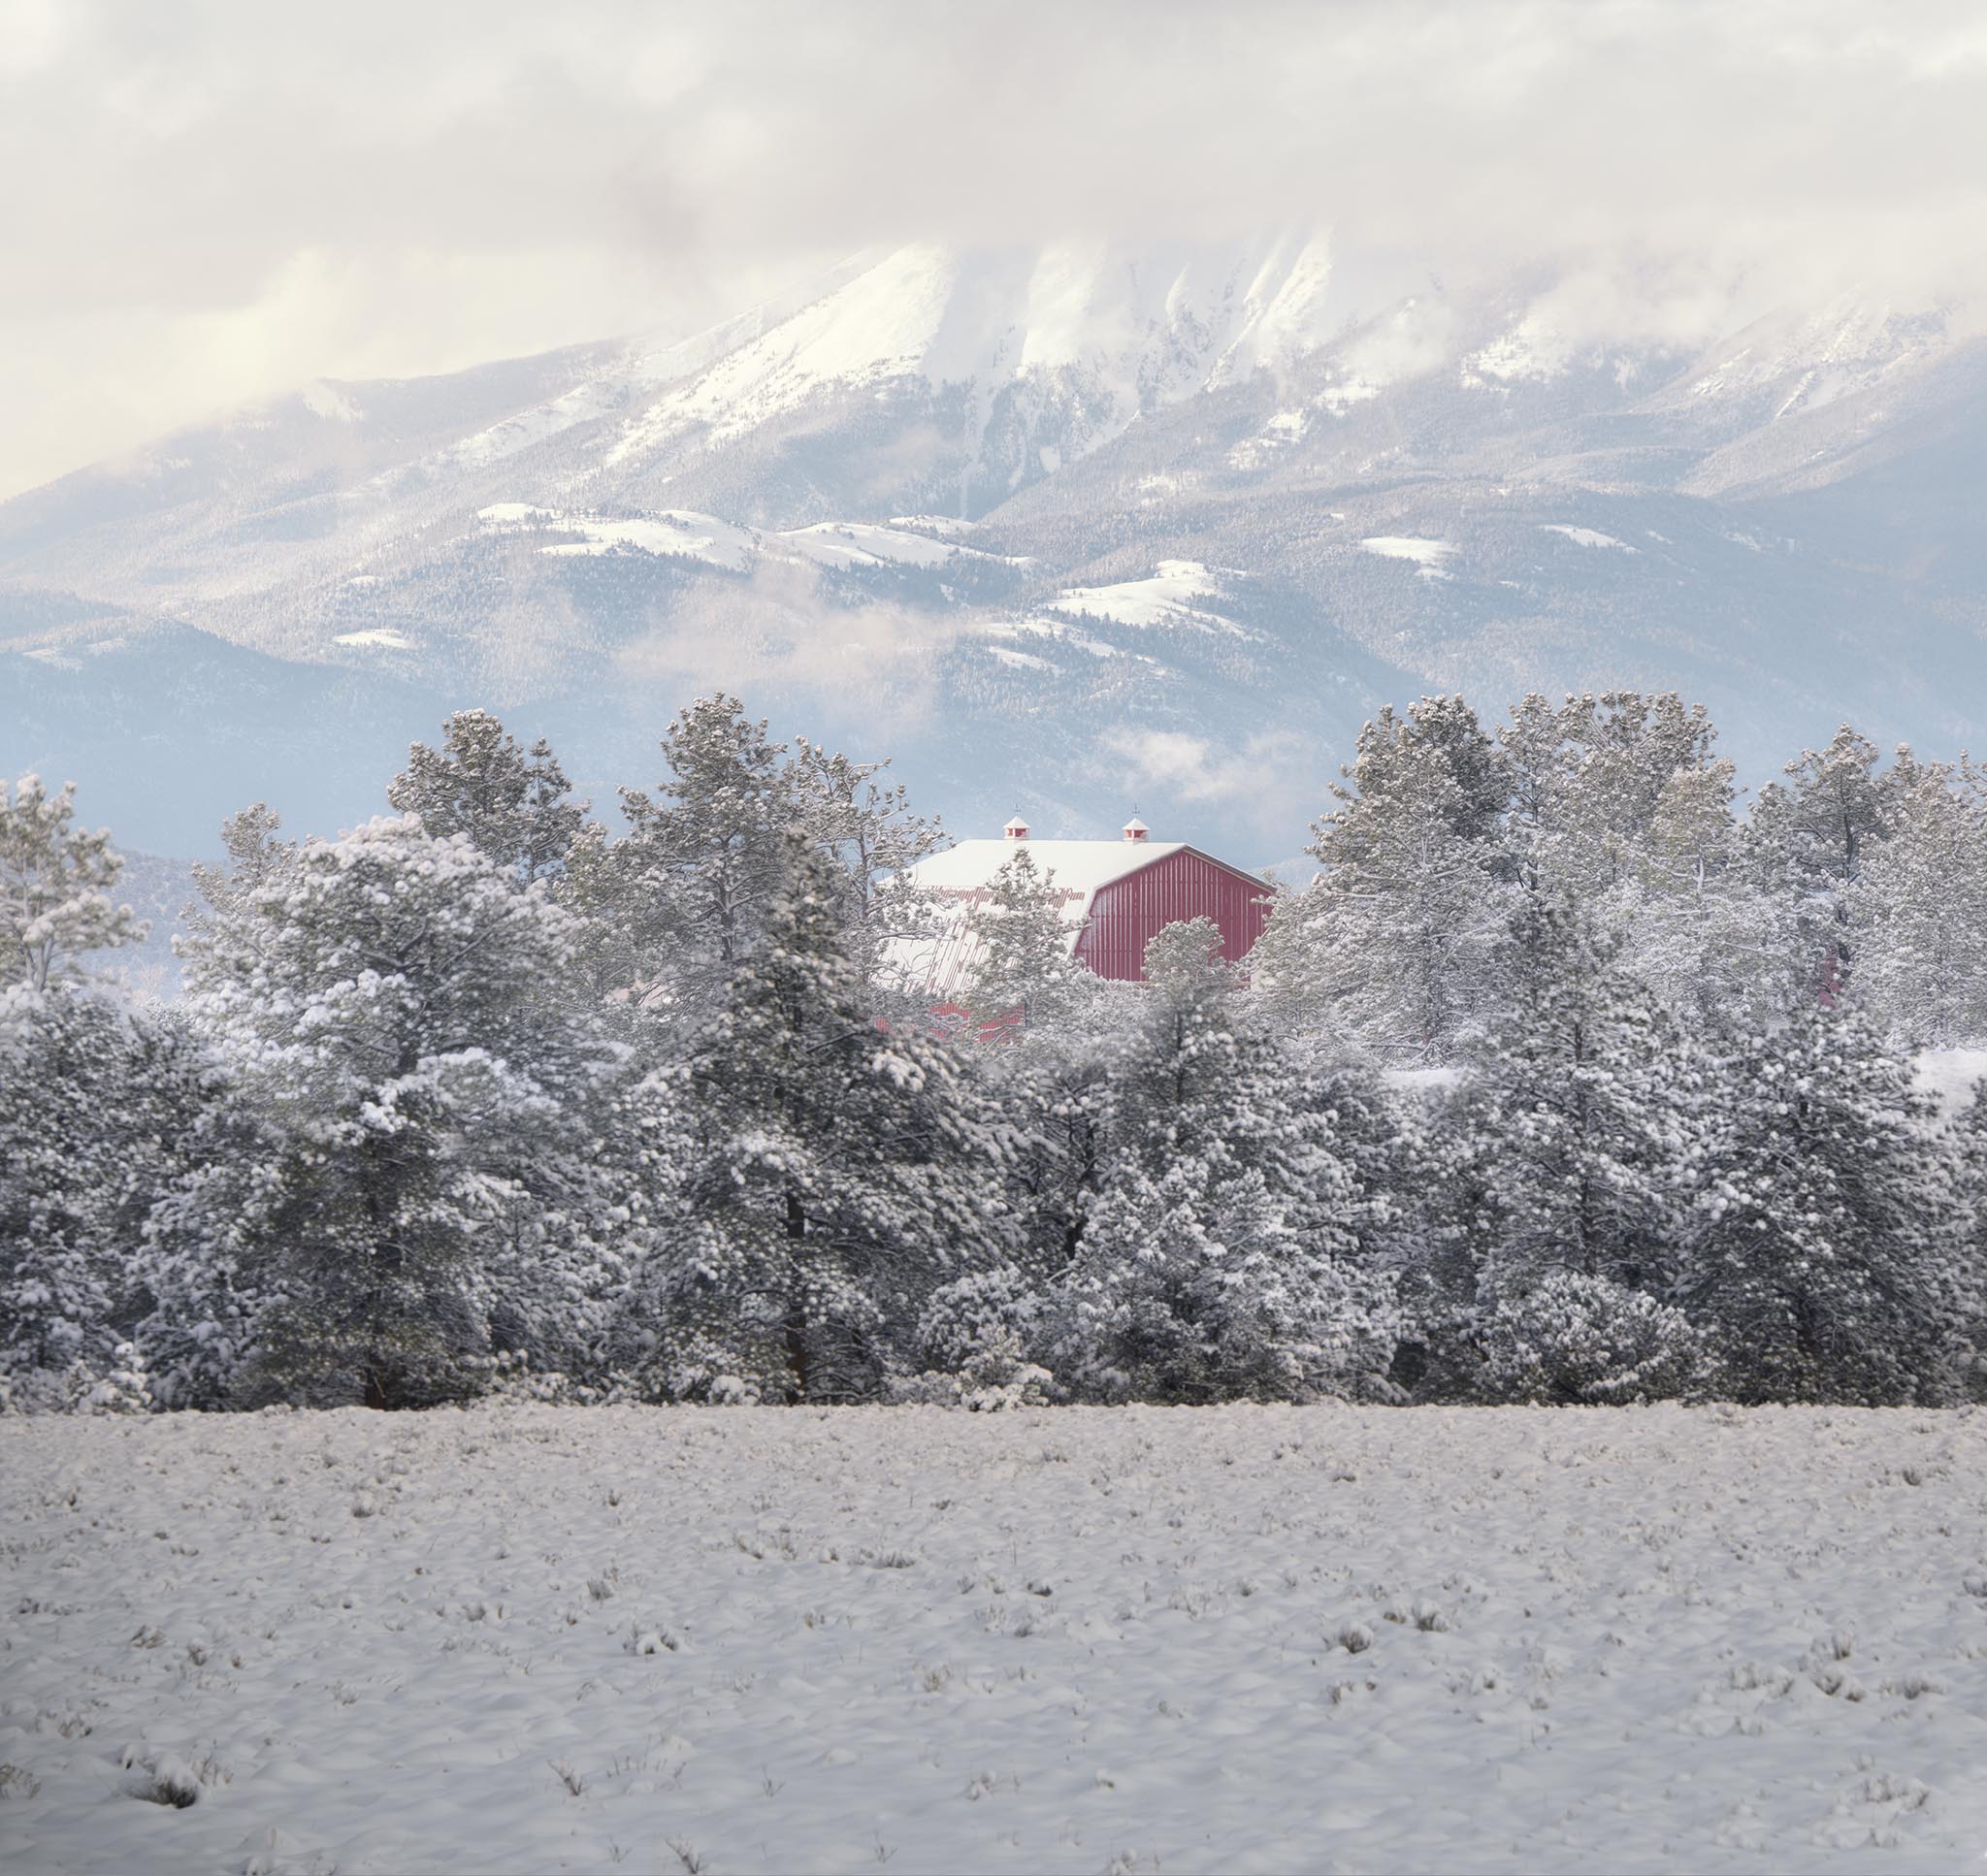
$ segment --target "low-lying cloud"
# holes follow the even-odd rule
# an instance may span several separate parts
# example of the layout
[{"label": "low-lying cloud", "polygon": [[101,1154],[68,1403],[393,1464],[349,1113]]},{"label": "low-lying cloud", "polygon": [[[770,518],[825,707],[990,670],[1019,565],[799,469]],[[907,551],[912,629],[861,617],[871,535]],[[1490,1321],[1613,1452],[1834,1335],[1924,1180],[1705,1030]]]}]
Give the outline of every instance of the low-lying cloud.
[{"label": "low-lying cloud", "polygon": [[870,0],[840,9],[588,0],[569,7],[356,0],[310,16],[247,0],[0,0],[0,164],[16,182],[0,203],[9,289],[0,313],[0,494],[212,410],[317,377],[413,373],[629,330],[686,331],[858,248],[914,238],[1008,244],[1072,235],[1222,235],[1277,221],[1334,226],[1347,247],[1404,251],[1446,273],[1572,260],[1569,301],[1599,327],[1633,314],[1702,326],[1743,305],[1858,288],[1906,299],[1971,297],[1987,286],[1987,24],[1972,4],[1758,0],[1360,0],[1339,5],[942,7]]}]

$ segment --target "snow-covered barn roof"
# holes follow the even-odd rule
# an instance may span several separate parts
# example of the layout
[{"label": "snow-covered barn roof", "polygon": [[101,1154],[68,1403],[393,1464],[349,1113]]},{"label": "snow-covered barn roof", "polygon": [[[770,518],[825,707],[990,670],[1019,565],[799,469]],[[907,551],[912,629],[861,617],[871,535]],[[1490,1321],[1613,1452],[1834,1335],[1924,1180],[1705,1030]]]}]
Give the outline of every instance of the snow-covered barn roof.
[{"label": "snow-covered barn roof", "polygon": [[1087,904],[1099,888],[1183,849],[1186,843],[1159,843],[1121,840],[1052,840],[1011,839],[968,839],[949,850],[928,856],[906,869],[906,876],[923,888],[952,894],[988,889],[1001,867],[1026,847],[1038,873],[1053,873],[1055,885],[1078,903],[1065,917],[1072,925],[1081,924]]},{"label": "snow-covered barn roof", "polygon": [[954,903],[934,937],[899,941],[891,948],[894,962],[907,987],[945,999],[958,995],[970,979],[981,944],[971,925],[972,910],[988,901],[995,875],[1025,848],[1036,868],[1061,895],[1060,914],[1074,947],[1090,917],[1095,896],[1103,888],[1189,848],[1186,842],[1150,842],[1142,823],[1135,823],[1139,836],[1109,840],[1042,840],[1023,835],[997,839],[968,839],[944,852],[931,855],[905,869],[905,876],[919,887],[941,894]]}]

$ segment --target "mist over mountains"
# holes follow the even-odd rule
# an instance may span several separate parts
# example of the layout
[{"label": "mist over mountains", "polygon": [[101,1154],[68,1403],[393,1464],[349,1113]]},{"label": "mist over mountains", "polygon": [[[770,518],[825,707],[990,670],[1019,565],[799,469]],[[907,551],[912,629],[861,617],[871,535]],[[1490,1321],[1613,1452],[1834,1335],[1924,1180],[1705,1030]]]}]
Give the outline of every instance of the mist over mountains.
[{"label": "mist over mountains", "polygon": [[864,257],[700,336],[601,343],[409,382],[327,383],[0,503],[0,756],[81,783],[85,817],[154,852],[209,853],[222,815],[265,797],[297,828],[335,828],[375,812],[407,742],[469,703],[498,709],[520,734],[547,733],[595,800],[653,777],[655,737],[682,700],[722,685],[775,721],[880,756],[960,834],[989,831],[1019,806],[1045,836],[1108,832],[1134,801],[1156,829],[1253,862],[1291,853],[1364,719],[1382,702],[1461,688],[1489,713],[1527,689],[1676,687],[1708,704],[1752,778],[1849,718],[1877,738],[1952,754],[1987,720],[1987,552],[1977,523],[1987,490],[1987,347],[1951,309],[1855,296],[1781,307],[1705,340],[1671,336],[1645,307],[1582,307],[1545,268],[1462,289],[1397,256],[1343,254],[1303,230],[1236,243],[974,250],[921,244]]}]

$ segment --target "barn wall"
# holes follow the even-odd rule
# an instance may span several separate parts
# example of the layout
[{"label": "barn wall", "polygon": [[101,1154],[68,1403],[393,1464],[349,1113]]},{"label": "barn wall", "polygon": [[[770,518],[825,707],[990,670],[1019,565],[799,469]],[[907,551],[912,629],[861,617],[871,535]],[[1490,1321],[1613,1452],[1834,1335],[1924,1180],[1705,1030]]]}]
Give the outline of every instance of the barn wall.
[{"label": "barn wall", "polygon": [[1240,962],[1260,936],[1267,920],[1267,886],[1218,865],[1196,853],[1182,851],[1099,889],[1092,901],[1091,922],[1078,942],[1076,956],[1099,976],[1114,981],[1142,981],[1145,946],[1168,924],[1203,917],[1213,920],[1223,934],[1222,956]]}]

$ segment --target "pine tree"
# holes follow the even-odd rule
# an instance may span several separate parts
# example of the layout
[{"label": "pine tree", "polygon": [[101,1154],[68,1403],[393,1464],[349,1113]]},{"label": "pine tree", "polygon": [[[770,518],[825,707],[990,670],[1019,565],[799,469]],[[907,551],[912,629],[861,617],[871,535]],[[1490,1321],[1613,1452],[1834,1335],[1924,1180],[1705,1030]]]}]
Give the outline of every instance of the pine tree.
[{"label": "pine tree", "polygon": [[82,954],[138,942],[147,931],[128,905],[114,905],[110,897],[122,869],[123,859],[111,849],[109,831],[74,827],[75,784],[51,795],[38,776],[28,773],[11,788],[0,780],[0,989],[18,983],[37,990],[85,976]]},{"label": "pine tree", "polygon": [[1073,955],[1080,929],[1064,919],[1064,892],[1056,885],[1053,870],[1038,869],[1026,844],[1022,842],[989,881],[987,901],[970,909],[962,937],[971,954],[971,968],[960,999],[968,1013],[968,1033],[1002,1039],[1005,1024],[1015,1020],[1025,1029],[1053,1025],[1067,1018],[1084,996],[1092,976]]},{"label": "pine tree", "polygon": [[407,767],[386,790],[389,802],[397,812],[418,814],[427,831],[440,838],[463,834],[501,867],[514,869],[521,885],[559,874],[586,818],[586,804],[570,800],[571,787],[546,740],[541,738],[526,751],[492,714],[478,709],[453,713],[444,726],[443,745],[439,751],[417,741],[410,746]]},{"label": "pine tree", "polygon": [[1787,782],[1770,784],[1760,792],[1751,819],[1747,848],[1755,884],[1783,902],[1812,994],[1832,1002],[1845,992],[1852,974],[1854,944],[1852,908],[1870,848],[1885,831],[1896,788],[1912,767],[1908,751],[1901,751],[1897,770],[1879,776],[1876,744],[1843,725],[1824,751],[1808,751],[1784,767]]},{"label": "pine tree", "polygon": [[[253,1116],[246,1143],[260,1146],[217,1176],[212,1166],[166,1214],[172,1228],[159,1256],[223,1268],[230,1294],[268,1299],[253,1325],[254,1372],[240,1383],[293,1398],[410,1406],[471,1387],[463,1362],[486,1354],[498,1289],[515,1298],[522,1279],[503,1253],[527,1244],[533,1276],[558,1289],[588,1280],[570,1270],[551,1271],[548,1215],[570,1201],[586,1145],[589,1105],[618,1060],[556,988],[570,968],[578,938],[573,920],[461,836],[439,839],[409,817],[375,821],[338,841],[311,841],[188,948],[189,1012],[218,1049]],[[179,1282],[180,1307],[199,1309],[198,1281]]]},{"label": "pine tree", "polygon": [[242,912],[251,895],[273,883],[294,857],[294,844],[279,839],[280,817],[264,803],[257,803],[227,819],[220,831],[229,861],[220,868],[197,862],[192,873],[204,905],[188,907],[184,916],[187,931],[198,939],[212,932],[215,919]]},{"label": "pine tree", "polygon": [[169,1011],[128,1011],[84,990],[0,989],[0,1377],[13,1376],[16,1392],[53,1400],[73,1370],[92,1376],[108,1369],[147,1306],[139,1252],[149,1209],[179,1170],[188,1136],[210,1096],[208,1069]]},{"label": "pine tree", "polygon": [[1672,1013],[1696,1031],[1742,1015],[1747,1021],[1768,1021],[1811,995],[1809,959],[1805,958],[1785,896],[1763,888],[1747,858],[1748,835],[1735,815],[1734,765],[1721,760],[1701,767],[1677,768],[1658,797],[1641,855],[1640,875],[1602,899],[1602,910],[1627,933],[1627,952],[1636,971]]},{"label": "pine tree", "polygon": [[667,1397],[723,1397],[744,1391],[764,1399],[842,1400],[873,1397],[911,1351],[902,1343],[937,1284],[970,1266],[1002,1262],[1001,1132],[961,1060],[946,1047],[913,1031],[881,1029],[868,1016],[866,987],[847,949],[836,904],[842,884],[814,849],[796,839],[785,850],[789,884],[772,905],[764,941],[734,970],[723,1012],[680,1077],[685,1176],[681,1212],[647,1287],[658,1343],[648,1366],[653,1390]]},{"label": "pine tree", "polygon": [[1946,1048],[1987,1040],[1987,773],[1964,759],[1959,764],[1913,764],[1893,784],[1882,831],[1865,850],[1859,878],[1844,899],[1862,961],[1856,984],[1860,1002],[1898,1041],[1919,1047]]},{"label": "pine tree", "polygon": [[881,780],[889,761],[861,762],[798,736],[786,773],[796,800],[791,827],[829,862],[830,875],[840,883],[839,922],[852,957],[866,982],[874,986],[884,980],[893,949],[934,933],[939,921],[935,896],[918,888],[909,869],[919,860],[949,844],[940,823],[912,812],[904,784],[887,785]]},{"label": "pine tree", "polygon": [[1356,1268],[1361,1193],[1346,1161],[1333,1150],[1330,1116],[1306,1101],[1302,1077],[1266,1037],[1248,1028],[1236,971],[1220,957],[1221,932],[1205,919],[1170,926],[1150,943],[1145,959],[1148,1006],[1116,1075],[1107,1164],[1075,1258],[1058,1281],[1057,1326],[1047,1343],[1057,1374],[1088,1393],[1151,1399],[1311,1398],[1378,1388],[1392,1352],[1391,1286]]},{"label": "pine tree", "polygon": [[672,721],[662,742],[668,776],[657,792],[620,791],[630,836],[612,844],[599,824],[588,826],[572,857],[573,900],[592,922],[596,943],[603,952],[595,968],[602,983],[630,991],[677,1041],[700,1030],[721,1008],[732,974],[756,951],[785,876],[785,855],[798,813],[783,746],[770,740],[765,723],[747,720],[737,699],[721,695],[694,701]]},{"label": "pine tree", "polygon": [[1959,1300],[1954,1367],[1956,1386],[1974,1402],[1987,1401],[1987,1079],[1975,1084],[1971,1098],[1955,1130],[1955,1173],[1959,1187],[1957,1285]]},{"label": "pine tree", "polygon": [[1341,805],[1319,824],[1311,850],[1325,870],[1301,892],[1280,897],[1250,963],[1264,1008],[1285,1033],[1328,1045],[1349,1043],[1399,1063],[1441,1061],[1451,1054],[1468,1032],[1486,992],[1486,968],[1496,930],[1498,844],[1490,837],[1496,770],[1449,699],[1424,699],[1404,723],[1385,710],[1361,732],[1357,758],[1334,792]]},{"label": "pine tree", "polygon": [[1869,1405],[1938,1402],[1953,1392],[1957,1331],[1970,1310],[1951,1161],[1904,1058],[1887,1051],[1860,1018],[1811,1007],[1769,1031],[1736,1035],[1728,1046],[1697,1208],[1699,1230],[1672,1285],[1678,1300],[1716,1334],[1724,1365],[1723,1387],[1740,1401],[1823,1401]]},{"label": "pine tree", "polygon": [[1688,1173],[1695,1101],[1692,1059],[1680,1034],[1624,965],[1619,942],[1565,901],[1533,894],[1521,903],[1497,960],[1504,1009],[1475,1061],[1473,1084],[1449,1116],[1462,1149],[1451,1171],[1473,1251],[1473,1301],[1492,1306],[1560,1269],[1636,1288],[1659,1284]]}]

